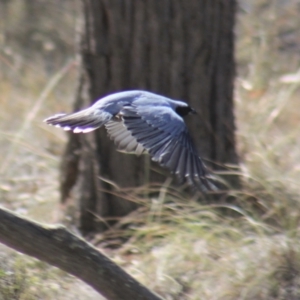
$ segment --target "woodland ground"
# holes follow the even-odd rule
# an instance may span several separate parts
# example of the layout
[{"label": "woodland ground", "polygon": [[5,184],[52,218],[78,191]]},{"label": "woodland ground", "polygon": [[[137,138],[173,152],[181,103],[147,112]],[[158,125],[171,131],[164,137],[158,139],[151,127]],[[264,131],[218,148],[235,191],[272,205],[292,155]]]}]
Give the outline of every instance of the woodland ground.
[{"label": "woodland ground", "polygon": [[[237,200],[236,205],[226,208],[235,211],[237,218],[226,217],[217,207],[198,204],[173,190],[162,188],[158,198],[145,201],[144,210],[133,218],[140,220],[138,226],[130,227],[127,232],[131,237],[122,247],[115,250],[102,249],[111,258],[147,286],[169,299],[196,300],[229,300],[254,299],[261,300],[300,299],[300,97],[300,5],[298,1],[241,1],[238,17],[236,55],[238,65],[235,98],[235,109],[238,145],[244,188],[239,191],[231,191]],[[10,17],[1,16],[3,30],[0,34],[0,105],[0,188],[1,204],[20,214],[41,222],[58,223],[62,218],[58,192],[58,167],[66,137],[65,133],[47,126],[40,121],[57,111],[70,110],[75,92],[77,71],[73,46],[75,38],[74,29],[77,25],[74,16],[70,18],[70,11],[53,6],[53,13],[64,20],[55,20],[61,29],[52,39],[53,25],[50,20],[44,21],[42,29],[48,33],[35,32],[30,37],[29,43],[18,44],[22,36],[22,6],[6,7]],[[0,299],[99,299],[99,295],[86,285],[57,269],[0,246]],[[131,192],[132,199],[138,199],[138,190]],[[74,9],[74,15],[79,8],[73,4],[66,9]],[[132,220],[131,215],[124,222]],[[109,234],[117,234],[116,229]]]}]

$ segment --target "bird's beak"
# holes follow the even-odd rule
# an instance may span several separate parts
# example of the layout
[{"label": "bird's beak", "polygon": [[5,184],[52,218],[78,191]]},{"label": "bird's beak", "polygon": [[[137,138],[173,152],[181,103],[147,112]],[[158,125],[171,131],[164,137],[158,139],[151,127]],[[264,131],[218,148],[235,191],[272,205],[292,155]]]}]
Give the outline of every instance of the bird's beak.
[{"label": "bird's beak", "polygon": [[197,114],[197,111],[195,109],[191,108],[191,112],[189,113],[193,114]]}]

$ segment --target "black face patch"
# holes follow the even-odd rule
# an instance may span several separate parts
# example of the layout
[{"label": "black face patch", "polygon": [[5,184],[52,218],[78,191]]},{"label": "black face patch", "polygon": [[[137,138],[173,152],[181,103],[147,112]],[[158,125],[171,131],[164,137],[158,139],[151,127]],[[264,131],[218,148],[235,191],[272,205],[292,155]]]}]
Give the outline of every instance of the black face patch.
[{"label": "black face patch", "polygon": [[177,108],[176,106],[176,110],[175,108],[176,113],[182,117],[183,117],[191,113],[195,113],[195,110],[188,106],[185,107],[179,106]]}]

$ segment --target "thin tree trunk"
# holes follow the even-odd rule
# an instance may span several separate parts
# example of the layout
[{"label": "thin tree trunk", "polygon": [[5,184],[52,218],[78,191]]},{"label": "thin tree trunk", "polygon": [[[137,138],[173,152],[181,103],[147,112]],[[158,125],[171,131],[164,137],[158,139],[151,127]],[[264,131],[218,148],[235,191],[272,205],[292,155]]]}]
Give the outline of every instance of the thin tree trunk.
[{"label": "thin tree trunk", "polygon": [[[188,118],[187,123],[201,155],[216,169],[224,169],[225,164],[237,164],[238,160],[235,147],[233,104],[233,86],[235,66],[234,61],[234,30],[235,0],[174,0],[146,1],[132,0],[125,1],[109,0],[81,0],[84,19],[80,50],[83,72],[81,79],[82,88],[77,96],[81,99],[81,107],[88,105],[104,95],[122,90],[137,89],[144,89],[188,102],[197,110],[199,116]],[[154,172],[147,173],[147,158],[121,154],[116,151],[114,145],[107,137],[105,130],[101,129],[95,133],[84,136],[71,137],[64,157],[65,161],[62,176],[63,201],[70,196],[77,199],[80,204],[80,228],[84,231],[90,231],[101,228],[101,224],[96,221],[94,214],[104,217],[124,215],[135,208],[136,204],[115,197],[100,190],[112,190],[112,186],[97,178],[100,176],[113,181],[122,187],[132,187],[144,184],[147,180],[160,182],[164,177]],[[72,165],[72,156],[77,158],[78,174],[71,184],[64,186],[64,182],[68,182]],[[75,151],[71,145],[81,145]],[[70,191],[75,186],[76,193]]]}]

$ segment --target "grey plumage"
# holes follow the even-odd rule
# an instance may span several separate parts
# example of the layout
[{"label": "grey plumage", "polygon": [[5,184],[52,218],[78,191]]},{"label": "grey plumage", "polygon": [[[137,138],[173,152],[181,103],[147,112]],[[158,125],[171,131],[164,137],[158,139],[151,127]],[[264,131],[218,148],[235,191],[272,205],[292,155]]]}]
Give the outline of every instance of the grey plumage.
[{"label": "grey plumage", "polygon": [[134,153],[138,155],[148,152],[152,159],[157,162],[162,166],[167,168],[178,177],[181,182],[187,181],[191,185],[204,192],[217,189],[209,180],[209,175],[202,161],[198,155],[195,147],[182,117],[194,111],[187,103],[170,99],[156,94],[144,91],[135,90],[133,91],[120,92],[105,97],[99,100],[90,107],[81,111],[70,114],[58,114],[46,119],[45,122],[50,125],[61,127],[66,130],[70,130],[76,133],[84,133],[92,131],[104,125],[108,132],[109,137],[114,140],[118,150],[129,153]]}]

